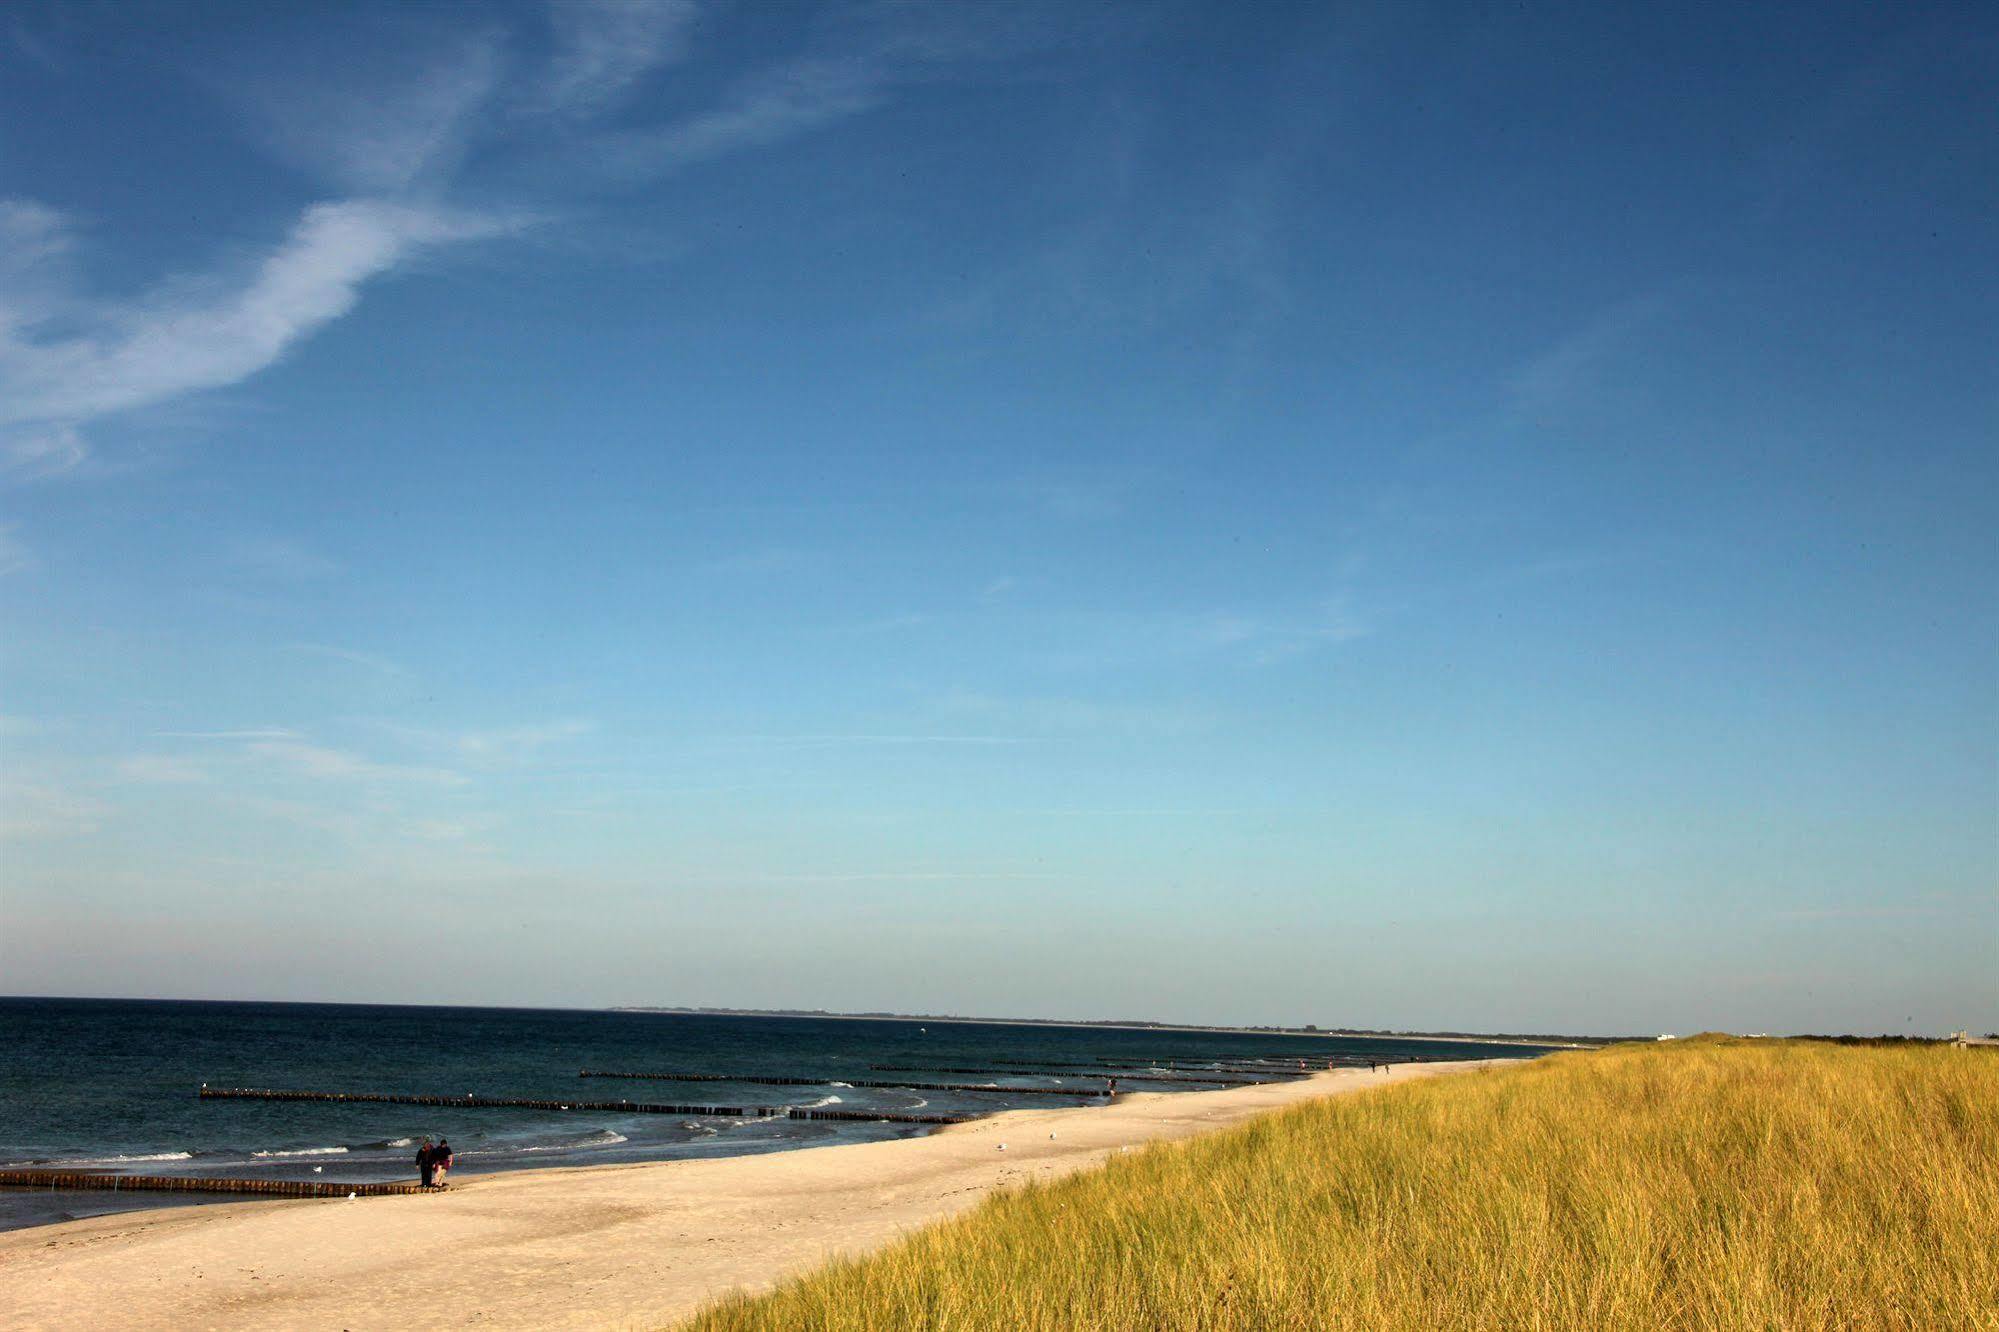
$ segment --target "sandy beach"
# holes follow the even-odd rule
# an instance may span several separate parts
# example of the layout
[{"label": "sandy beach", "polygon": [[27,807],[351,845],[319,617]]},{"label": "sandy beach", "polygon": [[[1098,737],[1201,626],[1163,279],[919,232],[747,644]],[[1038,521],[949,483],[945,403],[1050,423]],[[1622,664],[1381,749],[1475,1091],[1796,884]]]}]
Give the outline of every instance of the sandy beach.
[{"label": "sandy beach", "polygon": [[421,1197],[231,1204],[128,1213],[0,1235],[0,1326],[28,1328],[651,1328],[669,1325],[725,1291],[762,1288],[838,1253],[865,1253],[914,1228],[961,1212],[997,1188],[1085,1168],[1123,1147],[1193,1136],[1296,1102],[1479,1066],[1470,1062],[1398,1065],[1384,1074],[1346,1068],[1290,1083],[1188,1093],[1127,1095],[1111,1106],[1015,1111],[919,1138],[722,1159],[498,1174],[456,1181],[446,1193]]}]

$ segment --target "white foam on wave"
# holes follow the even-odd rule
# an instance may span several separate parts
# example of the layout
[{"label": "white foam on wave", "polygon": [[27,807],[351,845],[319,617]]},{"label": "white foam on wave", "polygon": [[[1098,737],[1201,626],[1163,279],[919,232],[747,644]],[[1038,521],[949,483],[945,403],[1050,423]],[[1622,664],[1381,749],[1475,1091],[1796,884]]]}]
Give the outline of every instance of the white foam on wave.
[{"label": "white foam on wave", "polygon": [[383,1145],[389,1148],[405,1148],[414,1145],[414,1139],[406,1137],[386,1141]]},{"label": "white foam on wave", "polygon": [[114,1166],[150,1162],[179,1161],[192,1159],[192,1153],[184,1151],[144,1154],[118,1155],[97,1158],[48,1160],[9,1164],[13,1166],[35,1166],[58,1165],[66,1167],[83,1167]]},{"label": "white foam on wave", "polygon": [[524,1153],[535,1153],[603,1147],[620,1144],[629,1141],[628,1137],[611,1130],[603,1130],[582,1139],[572,1142],[531,1146],[518,1149]]},{"label": "white foam on wave", "polygon": [[344,1146],[327,1146],[285,1151],[256,1151],[250,1154],[255,1158],[292,1158],[347,1154],[350,1149]]},{"label": "white foam on wave", "polygon": [[838,1081],[827,1084],[833,1087],[851,1089],[852,1084]]},{"label": "white foam on wave", "polygon": [[843,1103],[842,1098],[836,1095],[828,1095],[815,1101],[793,1108],[807,1110],[816,1109],[831,1105]]}]

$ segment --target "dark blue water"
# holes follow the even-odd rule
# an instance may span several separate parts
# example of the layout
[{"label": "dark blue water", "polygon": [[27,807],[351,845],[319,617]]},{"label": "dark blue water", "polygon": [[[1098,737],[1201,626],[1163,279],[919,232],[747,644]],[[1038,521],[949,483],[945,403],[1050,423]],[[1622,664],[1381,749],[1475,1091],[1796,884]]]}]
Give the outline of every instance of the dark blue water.
[{"label": "dark blue water", "polygon": [[[1529,1055],[1525,1048],[1435,1042],[986,1024],[502,1009],[0,998],[0,1166],[97,1167],[129,1173],[363,1181],[412,1178],[413,1139],[446,1136],[456,1148],[459,1172],[750,1153],[926,1133],[921,1126],[693,1116],[196,1099],[200,1085],[734,1105],[783,1105],[894,1112],[976,1114],[1011,1108],[1096,1103],[1085,1098],[840,1087],[847,1077],[955,1082],[989,1080],[979,1075],[871,1072],[870,1063],[986,1067],[989,1060],[1205,1059],[1353,1053],[1387,1060]],[[187,1197],[0,1191],[1,1229]],[[827,1086],[579,1080],[582,1068],[754,1073],[826,1078]],[[1002,1087],[1101,1086],[1090,1079],[1025,1073],[991,1077]],[[1173,1091],[1171,1084],[1143,1084],[1130,1090]]]}]

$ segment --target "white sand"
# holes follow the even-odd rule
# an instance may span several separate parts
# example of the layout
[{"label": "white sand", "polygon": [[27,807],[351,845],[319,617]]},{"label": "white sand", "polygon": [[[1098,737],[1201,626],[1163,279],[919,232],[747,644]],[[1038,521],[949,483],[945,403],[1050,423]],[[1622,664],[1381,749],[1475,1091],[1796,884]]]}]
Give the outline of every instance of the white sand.
[{"label": "white sand", "polygon": [[1479,1065],[1473,1061],[1326,1072],[1304,1081],[1202,1092],[1128,1095],[1111,1106],[1015,1111],[919,1138],[723,1159],[460,1176],[444,1194],[352,1200],[263,1202],[152,1210],[0,1234],[0,1328],[132,1328],[653,1328],[669,1325],[724,1291],[765,1288],[834,1254],[869,1251],[916,1227],[961,1212],[998,1187],[1084,1168],[1123,1146],[1192,1136],[1298,1101]]}]

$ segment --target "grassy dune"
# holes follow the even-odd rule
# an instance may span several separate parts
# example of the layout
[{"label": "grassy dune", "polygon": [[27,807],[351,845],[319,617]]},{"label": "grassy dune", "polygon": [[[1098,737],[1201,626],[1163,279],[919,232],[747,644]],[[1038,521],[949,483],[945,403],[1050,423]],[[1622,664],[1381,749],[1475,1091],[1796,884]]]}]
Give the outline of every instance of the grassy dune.
[{"label": "grassy dune", "polygon": [[1942,1048],[1843,1048],[1813,1043],[1700,1038],[1665,1046],[1617,1046],[1303,1105],[1231,1131],[1112,1159],[1103,1169],[996,1197],[963,1219],[932,1228],[868,1259],[837,1263],[761,1298],[727,1300],[692,1321],[698,1332],[919,1329],[1367,1329],[1999,1329],[1999,1052]]}]

